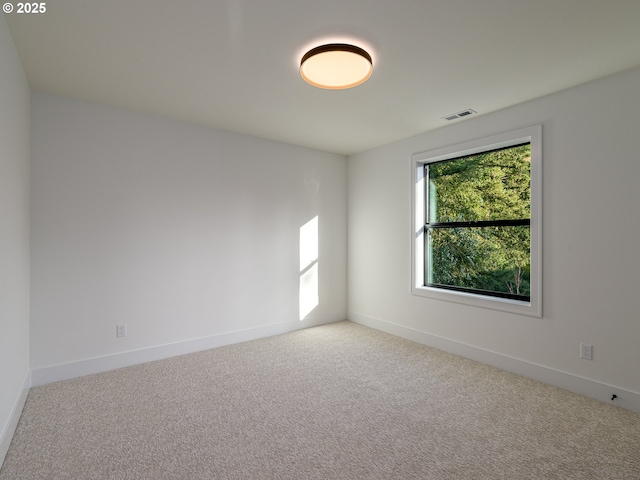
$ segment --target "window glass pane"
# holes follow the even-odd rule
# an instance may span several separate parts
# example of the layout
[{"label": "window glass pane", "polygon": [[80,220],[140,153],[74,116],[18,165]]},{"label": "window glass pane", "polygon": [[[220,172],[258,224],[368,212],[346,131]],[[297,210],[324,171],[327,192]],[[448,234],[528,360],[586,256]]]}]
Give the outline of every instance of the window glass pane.
[{"label": "window glass pane", "polygon": [[530,296],[530,226],[498,226],[500,227],[464,228],[436,228],[428,230],[428,264],[430,268],[428,274],[428,283],[432,284],[502,293],[526,297]]},{"label": "window glass pane", "polygon": [[428,166],[428,222],[446,222],[525,219],[530,219],[530,145],[528,144],[434,163]]}]

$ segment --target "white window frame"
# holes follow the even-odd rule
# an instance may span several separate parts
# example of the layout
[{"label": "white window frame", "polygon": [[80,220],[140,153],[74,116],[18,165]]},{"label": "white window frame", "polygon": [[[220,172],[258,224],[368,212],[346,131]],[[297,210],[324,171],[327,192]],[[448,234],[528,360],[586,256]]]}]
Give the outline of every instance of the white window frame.
[{"label": "white window frame", "polygon": [[[412,201],[411,243],[412,247],[412,294],[430,298],[536,317],[542,317],[542,125],[538,125],[429,151],[414,154],[411,159],[412,171],[411,187]],[[530,301],[516,300],[471,293],[448,290],[425,286],[424,276],[426,268],[424,246],[425,224],[424,165],[431,163],[517,145],[530,142],[531,152],[531,182],[530,257],[531,262],[530,281]]]}]

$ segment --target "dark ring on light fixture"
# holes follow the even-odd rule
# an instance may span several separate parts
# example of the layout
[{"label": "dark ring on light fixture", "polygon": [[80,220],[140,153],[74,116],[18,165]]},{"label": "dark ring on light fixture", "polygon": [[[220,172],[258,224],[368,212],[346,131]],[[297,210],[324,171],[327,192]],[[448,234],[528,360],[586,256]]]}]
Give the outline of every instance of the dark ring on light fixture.
[{"label": "dark ring on light fixture", "polygon": [[344,51],[357,54],[367,59],[369,63],[373,64],[372,59],[368,52],[361,48],[350,44],[334,43],[336,44],[328,44],[319,46],[312,49],[307,52],[301,59],[300,66],[309,58],[318,54],[333,51]]},{"label": "dark ring on light fixture", "polygon": [[373,69],[372,57],[364,49],[350,44],[335,43],[322,45],[309,50],[302,58],[300,64],[300,74],[306,82],[316,87],[332,90],[339,90],[351,88],[362,84],[371,76]]}]

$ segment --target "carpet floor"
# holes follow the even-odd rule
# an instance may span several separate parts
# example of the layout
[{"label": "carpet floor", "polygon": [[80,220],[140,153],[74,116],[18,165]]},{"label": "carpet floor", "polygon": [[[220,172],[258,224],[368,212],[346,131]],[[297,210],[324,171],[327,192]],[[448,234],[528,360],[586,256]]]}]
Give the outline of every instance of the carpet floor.
[{"label": "carpet floor", "polygon": [[32,388],[0,474],[0,480],[83,479],[477,479],[640,479],[640,415],[601,402],[349,322],[342,322],[130,367]]}]

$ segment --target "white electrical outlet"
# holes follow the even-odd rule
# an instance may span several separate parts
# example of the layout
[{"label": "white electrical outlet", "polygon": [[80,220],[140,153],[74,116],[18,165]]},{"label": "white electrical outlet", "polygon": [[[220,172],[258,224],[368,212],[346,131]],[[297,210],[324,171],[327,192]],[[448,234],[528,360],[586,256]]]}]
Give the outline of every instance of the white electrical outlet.
[{"label": "white electrical outlet", "polygon": [[592,360],[593,358],[593,347],[594,346],[582,343],[580,345],[580,358],[588,360]]},{"label": "white electrical outlet", "polygon": [[117,327],[116,336],[119,337],[126,337],[127,335],[127,325],[125,324],[118,324]]}]

